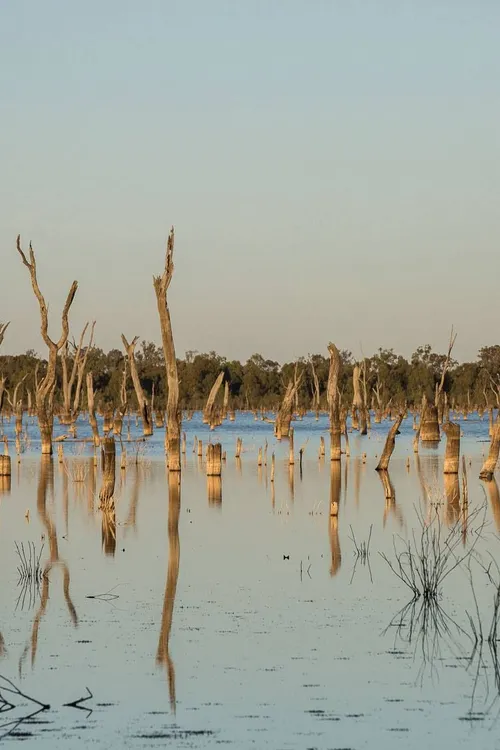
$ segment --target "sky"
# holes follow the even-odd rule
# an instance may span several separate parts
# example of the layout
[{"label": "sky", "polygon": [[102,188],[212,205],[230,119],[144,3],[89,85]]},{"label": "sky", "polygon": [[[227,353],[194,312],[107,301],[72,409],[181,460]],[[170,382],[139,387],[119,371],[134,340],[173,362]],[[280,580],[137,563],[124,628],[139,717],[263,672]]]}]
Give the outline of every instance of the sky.
[{"label": "sky", "polygon": [[226,357],[244,360],[256,351],[279,362],[326,350],[329,340],[359,356],[390,346],[407,356],[422,343],[445,351],[452,323],[458,332],[455,355],[459,360],[474,359],[480,346],[498,343],[498,280],[500,272],[500,55],[498,44],[500,5],[496,0],[154,0],[0,0],[0,321],[11,320],[1,353],[18,353],[30,348],[43,353],[37,304],[14,244],[19,232],[25,247],[34,242],[40,285],[50,307],[52,336],[59,338],[61,308],[73,278],[80,284],[70,317],[76,339],[86,320],[96,320],[96,343],[104,349],[121,348],[120,335],[161,342],[152,277],[163,269],[165,243],[171,224],[176,230],[175,271],[169,295],[177,353],[215,350]]}]

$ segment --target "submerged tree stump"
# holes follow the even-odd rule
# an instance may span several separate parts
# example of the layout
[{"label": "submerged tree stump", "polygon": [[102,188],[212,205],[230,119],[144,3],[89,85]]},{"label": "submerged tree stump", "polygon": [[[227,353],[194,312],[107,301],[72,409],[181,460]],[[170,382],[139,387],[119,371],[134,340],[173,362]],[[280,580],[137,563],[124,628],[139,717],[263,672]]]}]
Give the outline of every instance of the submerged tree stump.
[{"label": "submerged tree stump", "polygon": [[395,438],[403,419],[403,414],[401,412],[391,427],[387,436],[386,442],[380,459],[375,471],[387,471],[389,466],[389,462],[395,446]]},{"label": "submerged tree stump", "polygon": [[445,422],[442,427],[447,439],[445,456],[444,461],[444,474],[458,474],[459,470],[460,454],[460,426],[451,422]]},{"label": "submerged tree stump", "polygon": [[440,442],[440,432],[437,407],[433,404],[428,403],[424,394],[422,406],[420,430],[420,438],[422,442]]},{"label": "submerged tree stump", "polygon": [[222,468],[222,447],[220,443],[209,444],[207,448],[207,461],[206,470],[207,476],[221,476]]},{"label": "submerged tree stump", "polygon": [[495,469],[497,464],[500,451],[500,411],[499,414],[494,425],[491,440],[489,454],[484,463],[479,476],[482,479],[489,481],[493,479]]},{"label": "submerged tree stump", "polygon": [[102,467],[102,485],[99,495],[100,505],[101,509],[106,510],[110,508],[114,494],[115,486],[116,449],[114,437],[107,437],[102,440],[102,449],[101,453]]},{"label": "submerged tree stump", "polygon": [[341,457],[341,434],[340,409],[338,387],[341,371],[342,364],[339,351],[335,345],[330,342],[328,348],[330,355],[329,375],[327,389],[327,400],[329,409],[330,427],[331,446],[330,451],[330,457],[332,461],[340,461]]},{"label": "submerged tree stump", "polygon": [[11,477],[11,459],[9,455],[0,455],[0,477]]}]

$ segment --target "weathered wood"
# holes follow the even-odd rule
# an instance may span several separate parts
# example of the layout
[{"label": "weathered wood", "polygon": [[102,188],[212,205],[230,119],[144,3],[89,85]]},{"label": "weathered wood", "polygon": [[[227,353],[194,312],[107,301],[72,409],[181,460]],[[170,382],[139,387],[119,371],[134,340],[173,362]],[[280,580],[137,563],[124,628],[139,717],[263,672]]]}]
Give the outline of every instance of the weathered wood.
[{"label": "weathered wood", "polygon": [[444,474],[458,474],[459,470],[460,454],[460,426],[451,422],[445,422],[442,427],[447,439],[446,444],[446,448],[444,460]]},{"label": "weathered wood", "polygon": [[293,411],[293,406],[303,375],[303,371],[299,374],[296,373],[294,380],[290,380],[288,383],[285,394],[277,414],[275,424],[275,435],[279,441],[284,437],[288,437],[289,434]]},{"label": "weathered wood", "polygon": [[489,481],[493,479],[494,474],[497,464],[500,451],[500,411],[493,428],[493,434],[492,432],[490,447],[488,456],[483,464],[479,477],[482,479]]},{"label": "weathered wood", "polygon": [[92,324],[88,347],[83,348],[84,339],[89,323],[86,323],[82,332],[77,347],[73,342],[74,356],[70,375],[68,375],[68,367],[67,362],[69,345],[67,340],[60,354],[62,370],[63,412],[61,418],[61,423],[69,425],[74,423],[78,417],[80,411],[82,386],[85,369],[89,353],[92,349],[95,325],[95,320]]},{"label": "weathered wood", "polygon": [[22,249],[20,235],[17,236],[17,249],[22,259],[23,264],[29,269],[33,290],[38,302],[41,321],[41,331],[42,337],[48,349],[48,358],[45,376],[36,388],[36,407],[41,437],[41,450],[43,455],[52,455],[53,411],[53,396],[56,383],[56,374],[57,356],[66,343],[69,333],[69,312],[77,291],[78,283],[74,281],[67,296],[62,313],[62,329],[60,339],[56,342],[51,339],[48,332],[48,309],[44,298],[39,286],[37,276],[36,259],[31,243],[29,247],[29,262]]},{"label": "weathered wood", "polygon": [[330,457],[332,461],[339,461],[341,458],[341,435],[340,410],[338,386],[341,373],[341,361],[340,354],[334,343],[330,342],[328,348],[330,355],[329,375],[327,389],[327,401],[329,410],[330,430],[331,445],[330,452]]},{"label": "weathered wood", "polygon": [[221,371],[217,377],[210,391],[203,413],[203,423],[208,424],[212,424],[214,417],[214,406],[216,397],[221,386],[224,378],[224,371]]},{"label": "weathered wood", "polygon": [[180,441],[182,421],[182,412],[179,405],[179,382],[172,326],[168,304],[167,293],[174,271],[173,257],[174,253],[174,228],[172,227],[168,238],[165,261],[165,268],[162,276],[154,277],[153,281],[157,302],[166,370],[168,391],[166,417],[167,423],[166,427],[165,444],[169,471],[181,471],[181,460]]},{"label": "weathered wood", "polygon": [[440,442],[440,432],[437,407],[433,404],[428,403],[425,393],[422,402],[420,425],[420,438],[423,443],[428,442]]},{"label": "weathered wood", "polygon": [[150,405],[148,398],[147,398],[140,382],[135,359],[135,348],[139,337],[137,336],[129,343],[122,333],[121,337],[124,348],[127,355],[130,372],[143,424],[143,436],[151,436],[153,433],[153,426]]},{"label": "weathered wood", "polygon": [[99,431],[95,411],[95,406],[93,384],[93,374],[91,371],[86,374],[87,397],[87,401],[89,417],[89,420],[92,430],[94,445],[99,447],[100,441]]},{"label": "weathered wood", "polygon": [[11,476],[11,459],[9,455],[0,455],[0,477],[7,477]]},{"label": "weathered wood", "polygon": [[99,495],[100,504],[101,510],[106,510],[110,509],[114,495],[115,485],[116,448],[114,437],[105,437],[102,442],[101,458],[102,464],[102,484]]},{"label": "weathered wood", "polygon": [[222,447],[220,443],[214,444],[210,443],[207,448],[206,472],[208,476],[221,476],[222,470]]},{"label": "weathered wood", "polygon": [[6,331],[10,323],[11,322],[3,323],[0,322],[0,347],[3,342],[5,334]]},{"label": "weathered wood", "polygon": [[389,466],[390,459],[392,455],[395,445],[395,439],[402,421],[403,419],[403,413],[400,413],[391,427],[388,433],[385,445],[381,457],[375,471],[387,471]]}]

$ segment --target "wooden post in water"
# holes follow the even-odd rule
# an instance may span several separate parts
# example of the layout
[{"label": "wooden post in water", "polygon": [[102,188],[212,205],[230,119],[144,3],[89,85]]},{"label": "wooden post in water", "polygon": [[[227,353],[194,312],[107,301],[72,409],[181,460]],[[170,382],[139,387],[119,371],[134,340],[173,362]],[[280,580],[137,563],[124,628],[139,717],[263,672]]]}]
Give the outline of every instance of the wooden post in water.
[{"label": "wooden post in water", "polygon": [[331,445],[330,452],[330,457],[332,461],[340,461],[341,457],[341,439],[340,416],[338,385],[341,372],[341,361],[340,354],[336,346],[330,342],[328,348],[330,355],[329,375],[327,389],[327,400],[329,409]]},{"label": "wooden post in water", "polygon": [[206,470],[207,476],[221,476],[222,466],[222,447],[220,443],[214,444],[210,443],[207,448],[207,457]]},{"label": "wooden post in water", "polygon": [[275,478],[275,455],[273,451],[272,455],[271,464],[271,470],[270,481],[273,482],[274,482]]},{"label": "wooden post in water", "polygon": [[459,470],[460,452],[460,426],[451,422],[446,422],[441,426],[447,438],[444,462],[444,474],[458,474]]},{"label": "wooden post in water", "polygon": [[388,432],[387,438],[381,457],[375,471],[387,471],[389,466],[390,459],[392,455],[395,445],[395,438],[403,419],[403,413],[400,413]]},{"label": "wooden post in water", "polygon": [[479,477],[482,479],[489,481],[493,478],[495,469],[497,464],[500,451],[500,410],[494,425],[493,432],[491,439],[489,454],[482,467]]},{"label": "wooden post in water", "polygon": [[197,445],[197,454],[200,459],[203,455],[203,444],[202,440],[198,440]]},{"label": "wooden post in water", "polygon": [[289,466],[293,466],[295,462],[294,457],[294,431],[292,427],[291,427],[289,431]]},{"label": "wooden post in water", "polygon": [[419,450],[419,449],[420,427],[418,427],[416,431],[415,436],[413,442],[413,450],[415,454],[418,454]]},{"label": "wooden post in water", "polygon": [[116,449],[114,437],[107,437],[102,440],[102,450],[101,454],[102,466],[102,486],[99,494],[100,506],[102,510],[108,510],[112,503],[115,487],[115,479]]},{"label": "wooden post in water", "polygon": [[242,440],[241,438],[237,438],[236,445],[235,459],[239,459],[241,455],[242,445]]},{"label": "wooden post in water", "polygon": [[186,444],[186,434],[187,433],[183,432],[182,437],[182,446],[181,451],[182,449],[182,454],[186,454],[187,445]]}]

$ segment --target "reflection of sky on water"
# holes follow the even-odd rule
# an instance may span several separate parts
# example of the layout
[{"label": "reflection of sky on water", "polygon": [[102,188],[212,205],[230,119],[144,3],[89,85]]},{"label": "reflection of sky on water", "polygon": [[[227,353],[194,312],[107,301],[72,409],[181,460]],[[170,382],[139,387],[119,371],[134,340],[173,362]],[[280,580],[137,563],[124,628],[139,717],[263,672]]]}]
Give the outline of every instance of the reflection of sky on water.
[{"label": "reflection of sky on water", "polygon": [[[129,445],[127,470],[117,468],[115,557],[104,555],[98,499],[100,473],[89,459],[84,483],[74,482],[55,456],[53,482],[45,480],[37,456],[22,456],[20,467],[13,462],[12,490],[0,497],[0,629],[3,654],[0,671],[28,693],[52,706],[35,719],[50,723],[19,726],[19,731],[32,733],[39,748],[68,748],[92,741],[97,746],[159,747],[172,740],[179,746],[205,747],[222,740],[238,747],[376,747],[446,745],[490,747],[496,705],[483,721],[461,721],[470,709],[477,659],[466,669],[472,648],[466,636],[443,637],[432,668],[423,668],[418,642],[406,643],[388,623],[408,603],[408,591],[390,572],[378,551],[391,555],[394,533],[408,539],[417,525],[416,506],[426,519],[438,501],[446,524],[457,518],[455,481],[445,486],[442,471],[443,441],[438,451],[413,454],[411,420],[404,425],[390,466],[391,498],[374,468],[388,425],[375,426],[369,439],[350,434],[351,457],[332,473],[329,460],[318,461],[319,438],[327,420],[295,422],[295,450],[306,444],[302,481],[297,461],[291,477],[286,461],[287,445],[275,446],[271,425],[257,421],[250,414],[211,433],[228,450],[221,488],[208,486],[203,465],[191,451],[195,432],[206,444],[210,433],[196,418],[184,424],[188,438],[179,505],[166,478],[162,457],[163,432],[154,437],[159,449],[140,449],[138,466]],[[43,562],[63,561],[70,575],[69,592],[65,587],[66,570],[60,563],[51,567],[48,602],[38,625],[36,663],[21,657],[31,638],[40,600],[31,608],[14,611],[18,593],[15,539],[40,543],[44,536]],[[468,457],[469,509],[488,503],[482,552],[495,549],[500,503],[496,484],[484,485],[477,480],[488,424],[465,421],[463,448]],[[473,606],[466,573],[457,571],[447,580],[441,606],[465,630]],[[487,656],[474,699],[474,711],[484,711],[496,693]],[[355,560],[351,526],[358,543],[368,540],[371,525],[370,568]],[[85,695],[87,685],[93,694],[91,716],[62,705]],[[481,611],[487,611],[492,599],[478,571],[477,597]],[[244,437],[241,465],[232,458],[237,435]],[[269,441],[267,466],[257,467],[257,451]],[[271,454],[277,454],[275,482],[270,482]],[[490,673],[488,700],[482,673]],[[329,515],[333,503],[338,503],[338,520]],[[109,592],[119,598],[103,600],[97,596]],[[77,620],[68,608],[68,592]]]}]

